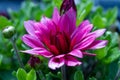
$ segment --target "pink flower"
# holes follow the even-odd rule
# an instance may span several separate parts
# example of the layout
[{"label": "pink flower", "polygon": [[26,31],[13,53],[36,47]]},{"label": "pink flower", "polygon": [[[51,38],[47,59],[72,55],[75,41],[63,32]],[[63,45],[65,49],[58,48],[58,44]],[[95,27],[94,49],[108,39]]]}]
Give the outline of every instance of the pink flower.
[{"label": "pink flower", "polygon": [[92,55],[94,56],[96,54],[93,54],[85,52],[86,50],[93,49],[97,49],[102,48],[106,46],[107,42],[106,40],[96,40],[96,38],[97,38],[104,34],[105,30],[106,29],[95,30],[97,31],[91,32],[93,25],[88,22],[90,21],[87,20],[83,21],[77,28],[76,25],[76,13],[72,8],[67,11],[66,13],[61,16],[60,15],[56,7],[54,10],[54,12],[52,18],[53,19],[50,19],[46,17],[42,17],[41,21],[39,22],[32,21],[30,20],[25,22],[24,25],[28,33],[23,36],[22,39],[25,44],[32,48],[32,49],[24,51],[21,51],[27,53],[34,55],[40,55],[50,59],[48,64],[49,68],[54,69],[58,68],[64,65],[64,64],[68,66],[73,66],[80,65],[81,63],[80,61],[76,59],[76,57],[81,58],[83,58],[83,55]]}]

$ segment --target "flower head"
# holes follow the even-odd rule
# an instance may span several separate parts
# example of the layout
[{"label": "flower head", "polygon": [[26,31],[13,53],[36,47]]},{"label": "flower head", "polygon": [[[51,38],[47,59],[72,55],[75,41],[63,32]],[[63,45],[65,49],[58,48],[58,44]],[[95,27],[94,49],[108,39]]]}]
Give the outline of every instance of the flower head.
[{"label": "flower head", "polygon": [[40,55],[50,59],[48,64],[49,68],[54,69],[58,68],[64,65],[64,64],[68,66],[73,66],[80,65],[81,63],[80,61],[76,59],[76,57],[81,58],[83,58],[83,55],[95,55],[86,52],[84,51],[91,49],[97,49],[105,47],[107,42],[106,40],[96,40],[96,38],[97,38],[104,34],[105,30],[106,29],[95,30],[97,31],[91,32],[93,25],[87,20],[83,21],[77,28],[76,25],[76,12],[72,9],[74,8],[69,9],[66,13],[61,16],[60,15],[57,9],[58,8],[54,8],[54,12],[52,18],[53,19],[50,19],[44,16],[41,20],[40,22],[30,21],[32,20],[26,21],[25,21],[24,25],[28,33],[23,36],[22,39],[25,44],[32,48],[32,49],[24,51],[22,52],[28,53],[34,55]]}]

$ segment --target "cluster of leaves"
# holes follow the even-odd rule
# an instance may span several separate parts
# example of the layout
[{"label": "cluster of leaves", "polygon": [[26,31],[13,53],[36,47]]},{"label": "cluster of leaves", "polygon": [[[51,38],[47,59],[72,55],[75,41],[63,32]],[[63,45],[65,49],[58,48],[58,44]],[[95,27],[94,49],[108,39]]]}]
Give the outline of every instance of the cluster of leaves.
[{"label": "cluster of leaves", "polygon": [[[44,78],[47,80],[61,80],[61,73],[59,69],[55,71],[48,69],[47,64],[47,60],[40,56],[39,59],[44,62],[39,64],[41,65],[37,67],[37,70],[35,67],[35,70],[29,67],[29,71],[27,61],[28,61],[30,56],[23,54],[21,54],[22,59],[25,65],[25,70],[21,68],[19,68],[19,65],[16,59],[16,57],[13,53],[13,50],[10,41],[3,38],[1,31],[4,27],[11,25],[15,27],[16,29],[17,34],[15,36],[17,45],[20,50],[27,49],[28,49],[28,47],[24,45],[21,41],[20,37],[25,33],[25,30],[23,25],[24,21],[32,19],[38,21],[40,20],[42,15],[44,15],[48,17],[51,17],[54,6],[57,6],[59,10],[62,2],[62,0],[43,0],[43,2],[36,4],[32,2],[28,1],[23,2],[19,11],[16,12],[11,10],[11,9],[8,10],[10,18],[9,20],[6,18],[2,16],[0,16],[0,43],[2,47],[0,47],[0,74],[4,74],[2,75],[0,75],[0,79],[5,80],[13,80],[15,75],[18,80],[35,80],[38,78],[40,78],[40,80],[44,80]],[[109,40],[108,41],[108,45],[104,48],[92,51],[90,52],[98,54],[97,55],[97,56],[93,58],[94,57],[87,58],[89,57],[86,57],[84,58],[82,66],[80,66],[72,68],[70,67],[67,73],[72,73],[68,75],[69,79],[70,80],[85,80],[83,79],[92,80],[113,80],[116,74],[119,67],[118,68],[118,64],[120,56],[120,51],[118,46],[119,44],[119,36],[116,32],[112,32],[111,33],[110,28],[112,24],[113,26],[116,21],[117,15],[117,8],[113,8],[106,11],[103,11],[103,8],[100,6],[95,8],[93,2],[90,0],[80,0],[82,1],[78,4],[77,5],[77,23],[75,24],[79,25],[83,20],[88,19],[89,19],[94,26],[95,26],[94,30],[97,29],[102,28],[106,28],[107,30],[104,36],[101,37],[101,39]],[[13,74],[14,76],[11,75],[12,71],[14,71]]]}]

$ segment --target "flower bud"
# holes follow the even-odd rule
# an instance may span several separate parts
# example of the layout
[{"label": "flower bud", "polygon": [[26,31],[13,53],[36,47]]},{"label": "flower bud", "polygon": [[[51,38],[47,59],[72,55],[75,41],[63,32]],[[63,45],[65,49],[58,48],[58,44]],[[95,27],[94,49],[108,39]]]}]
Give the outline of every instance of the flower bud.
[{"label": "flower bud", "polygon": [[31,56],[28,62],[29,65],[33,68],[34,68],[40,63],[41,63],[40,59],[38,57],[32,56]]},{"label": "flower bud", "polygon": [[77,11],[74,0],[63,0],[60,10],[60,13],[63,14],[69,10],[71,8],[72,8],[76,11],[75,12]]},{"label": "flower bud", "polygon": [[15,28],[13,26],[9,26],[5,28],[2,32],[4,37],[8,39],[12,38],[15,33]]}]

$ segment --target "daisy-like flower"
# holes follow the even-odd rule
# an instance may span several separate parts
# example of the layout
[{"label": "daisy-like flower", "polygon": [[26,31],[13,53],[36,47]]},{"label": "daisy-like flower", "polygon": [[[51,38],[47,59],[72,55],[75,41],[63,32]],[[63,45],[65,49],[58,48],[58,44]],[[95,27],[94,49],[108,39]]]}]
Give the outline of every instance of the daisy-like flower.
[{"label": "daisy-like flower", "polygon": [[100,29],[93,32],[91,32],[93,25],[87,20],[83,21],[77,28],[76,25],[76,12],[72,8],[70,9],[64,14],[60,16],[59,12],[58,12],[57,8],[54,8],[52,19],[50,19],[44,16],[39,23],[31,20],[27,21],[24,22],[25,29],[27,30],[28,34],[25,34],[22,38],[23,42],[27,45],[32,48],[32,49],[24,51],[21,52],[32,54],[30,55],[38,55],[43,56],[50,59],[48,64],[49,68],[54,69],[58,68],[64,65],[71,66],[81,65],[79,64],[83,63],[76,59],[79,58],[83,58],[83,55],[94,55],[96,54],[87,53],[86,50],[93,49],[97,49],[102,48],[106,46],[107,42],[106,40],[96,40],[96,38],[97,38],[104,34],[105,30],[106,29]]}]

